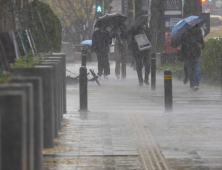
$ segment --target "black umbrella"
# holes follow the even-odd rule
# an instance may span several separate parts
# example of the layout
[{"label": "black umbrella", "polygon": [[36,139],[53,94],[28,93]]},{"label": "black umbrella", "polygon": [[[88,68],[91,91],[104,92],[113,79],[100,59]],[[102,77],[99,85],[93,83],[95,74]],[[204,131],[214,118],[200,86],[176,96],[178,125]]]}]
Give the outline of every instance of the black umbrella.
[{"label": "black umbrella", "polygon": [[127,29],[127,34],[130,35],[134,33],[138,28],[140,26],[145,22],[149,20],[148,19],[149,15],[142,15],[142,16],[138,18],[130,24],[130,25]]},{"label": "black umbrella", "polygon": [[117,13],[112,13],[114,14],[107,14],[101,17],[100,16],[98,20],[97,18],[95,25],[94,23],[94,27],[99,27],[101,23],[104,23],[106,27],[117,26],[124,24],[125,20],[126,22],[127,17],[121,14]]}]

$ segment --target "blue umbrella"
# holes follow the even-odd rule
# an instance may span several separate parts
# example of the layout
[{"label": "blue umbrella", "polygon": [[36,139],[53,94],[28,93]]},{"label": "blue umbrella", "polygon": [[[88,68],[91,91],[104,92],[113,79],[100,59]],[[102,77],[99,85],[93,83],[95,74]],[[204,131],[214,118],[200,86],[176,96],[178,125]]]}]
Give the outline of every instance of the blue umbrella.
[{"label": "blue umbrella", "polygon": [[80,44],[87,45],[92,45],[92,40],[85,40],[80,43]]},{"label": "blue umbrella", "polygon": [[[181,20],[175,25],[174,26],[171,32],[171,36],[175,34],[177,30],[182,30],[180,29],[185,30],[182,28],[188,28],[189,30],[189,26],[191,29],[190,24],[190,22],[198,20],[199,16],[192,15],[192,16],[185,18]],[[186,30],[183,32],[184,33]]]},{"label": "blue umbrella", "polygon": [[[174,48],[175,48],[181,45],[181,40],[183,33],[184,33],[191,28],[198,24],[200,24],[197,26],[201,27],[203,23],[203,19],[196,16],[195,15],[194,17],[198,17],[197,18],[189,19],[192,18],[193,16],[191,16],[189,17],[184,19],[182,19],[187,22],[185,22],[184,22],[181,20],[177,23],[182,25],[179,27],[175,25],[176,26],[175,29],[172,37],[170,46]],[[182,22],[183,22],[183,24],[181,24]],[[185,20],[186,19],[187,19],[187,21]],[[172,36],[172,31],[171,34]]]}]

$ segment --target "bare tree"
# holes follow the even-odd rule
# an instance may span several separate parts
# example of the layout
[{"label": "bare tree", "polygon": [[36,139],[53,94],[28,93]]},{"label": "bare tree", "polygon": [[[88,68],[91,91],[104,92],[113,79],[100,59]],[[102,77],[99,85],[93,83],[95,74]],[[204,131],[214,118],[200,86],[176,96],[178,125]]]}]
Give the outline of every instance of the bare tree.
[{"label": "bare tree", "polygon": [[94,15],[92,15],[94,11],[93,8],[93,0],[42,0],[50,5],[55,13],[56,14],[57,14],[61,21],[63,25],[66,25],[70,30],[69,32],[73,34],[74,37],[73,27],[74,28],[75,32],[79,34],[84,39],[86,39],[91,36],[91,33],[94,20]]}]

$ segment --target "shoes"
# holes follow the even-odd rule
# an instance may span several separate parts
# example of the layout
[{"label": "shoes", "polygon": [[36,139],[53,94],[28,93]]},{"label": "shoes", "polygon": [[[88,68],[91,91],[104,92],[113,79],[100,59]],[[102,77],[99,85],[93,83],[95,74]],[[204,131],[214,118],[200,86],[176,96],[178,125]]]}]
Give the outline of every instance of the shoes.
[{"label": "shoes", "polygon": [[189,91],[193,92],[194,88],[194,86],[190,87],[190,90]]},{"label": "shoes", "polygon": [[198,86],[194,86],[193,88],[193,92],[195,92],[199,90],[199,87]]},{"label": "shoes", "polygon": [[108,75],[104,75],[104,79],[108,79]]},{"label": "shoes", "polygon": [[143,86],[143,82],[139,82],[139,86]]},{"label": "shoes", "polygon": [[183,82],[185,84],[189,83],[188,82],[188,78],[189,77],[185,76]]},{"label": "shoes", "polygon": [[146,81],[145,79],[144,83],[147,85],[149,85],[149,81],[148,80]]}]

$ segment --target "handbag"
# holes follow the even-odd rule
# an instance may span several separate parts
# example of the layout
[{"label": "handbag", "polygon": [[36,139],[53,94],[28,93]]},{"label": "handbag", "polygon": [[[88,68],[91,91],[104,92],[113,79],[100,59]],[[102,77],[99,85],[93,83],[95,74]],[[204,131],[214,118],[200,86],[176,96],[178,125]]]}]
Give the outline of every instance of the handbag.
[{"label": "handbag", "polygon": [[139,50],[140,51],[147,50],[151,48],[151,44],[146,35],[144,34],[137,34],[139,35],[135,35],[134,38],[137,43]]}]

